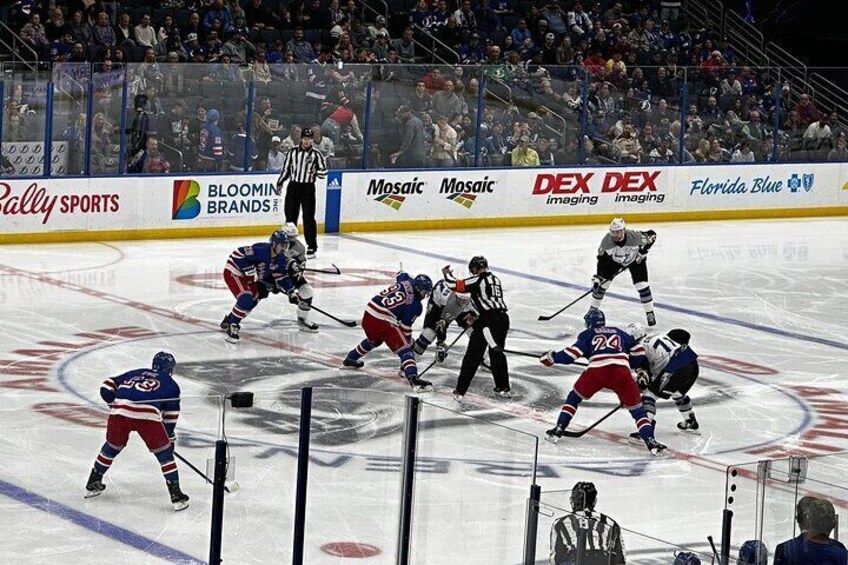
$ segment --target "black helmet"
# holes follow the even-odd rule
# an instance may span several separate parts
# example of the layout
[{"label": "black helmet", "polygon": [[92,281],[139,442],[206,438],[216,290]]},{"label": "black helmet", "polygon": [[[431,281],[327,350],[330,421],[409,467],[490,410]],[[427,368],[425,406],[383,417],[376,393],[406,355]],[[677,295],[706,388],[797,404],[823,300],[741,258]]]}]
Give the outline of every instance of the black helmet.
[{"label": "black helmet", "polygon": [[478,269],[488,269],[488,263],[487,259],[483,256],[474,256],[470,261],[468,267],[469,271],[472,272]]},{"label": "black helmet", "polygon": [[571,492],[570,502],[573,510],[576,511],[590,510],[594,509],[597,497],[597,491],[595,485],[591,482],[577,482],[574,486]]},{"label": "black helmet", "polygon": [[302,139],[304,137],[312,138],[314,137],[314,133],[312,129],[312,128],[307,127],[302,130],[301,135]]}]

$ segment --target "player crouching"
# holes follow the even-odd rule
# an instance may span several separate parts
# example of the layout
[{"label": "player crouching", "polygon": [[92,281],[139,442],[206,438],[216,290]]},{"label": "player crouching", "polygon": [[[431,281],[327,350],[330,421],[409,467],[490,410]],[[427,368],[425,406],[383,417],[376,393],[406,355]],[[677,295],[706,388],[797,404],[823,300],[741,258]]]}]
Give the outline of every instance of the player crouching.
[{"label": "player crouching", "polygon": [[417,392],[432,391],[432,383],[418,377],[418,370],[412,346],[411,332],[414,321],[423,311],[422,301],[430,294],[433,288],[432,280],[427,275],[419,274],[413,279],[408,273],[400,272],[396,278],[396,283],[376,295],[366,306],[361,325],[367,338],[349,352],[343,363],[343,367],[355,369],[363,367],[364,363],[361,358],[375,348],[384,343],[400,358],[403,372],[413,389]]},{"label": "player crouching", "polygon": [[606,388],[616,393],[622,406],[629,410],[637,426],[638,434],[652,454],[658,455],[667,449],[655,439],[653,426],[642,404],[639,392],[630,370],[631,363],[638,364],[645,355],[644,348],[628,333],[621,329],[606,326],[603,311],[593,309],[583,317],[587,328],[580,333],[575,343],[561,351],[551,351],[541,356],[540,362],[547,367],[559,364],[568,365],[582,357],[588,358],[589,365],[576,381],[562,409],[556,426],[546,432],[545,439],[555,444],[563,435],[582,401],[590,399],[601,389]]},{"label": "player crouching", "polygon": [[424,354],[435,339],[436,343],[436,357],[439,363],[443,362],[447,356],[447,348],[445,341],[448,326],[454,321],[463,330],[471,327],[478,317],[474,310],[470,295],[466,293],[458,293],[450,289],[446,281],[442,280],[435,285],[429,299],[422,332],[416,340],[413,347],[416,355],[420,356]]}]

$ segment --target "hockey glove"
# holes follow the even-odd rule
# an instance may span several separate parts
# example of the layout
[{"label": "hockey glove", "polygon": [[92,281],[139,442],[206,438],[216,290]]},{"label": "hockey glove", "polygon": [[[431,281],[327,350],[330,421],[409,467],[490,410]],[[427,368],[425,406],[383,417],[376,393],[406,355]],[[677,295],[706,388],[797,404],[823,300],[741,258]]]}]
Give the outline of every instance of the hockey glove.
[{"label": "hockey glove", "polygon": [[442,272],[444,279],[450,282],[454,281],[456,280],[451,267],[450,265],[446,265],[446,266],[442,268]]},{"label": "hockey glove", "polygon": [[445,342],[441,341],[437,342],[436,349],[436,357],[438,362],[441,363],[447,358],[448,354],[447,348]]},{"label": "hockey glove", "polygon": [[295,290],[289,293],[288,294],[288,299],[290,304],[300,305],[299,304],[302,300],[298,291]]},{"label": "hockey glove", "polygon": [[434,329],[440,341],[443,341],[446,335],[447,327],[447,322],[444,318],[437,321]]},{"label": "hockey glove", "polygon": [[650,385],[651,379],[649,373],[643,369],[636,369],[636,381],[638,386],[640,390],[644,390]]},{"label": "hockey glove", "polygon": [[553,355],[554,351],[548,351],[540,357],[540,361],[543,365],[547,367],[551,367],[555,364]]},{"label": "hockey glove", "polygon": [[478,318],[477,314],[471,312],[466,315],[466,316],[464,320],[464,327],[467,328],[471,327],[476,321]]}]

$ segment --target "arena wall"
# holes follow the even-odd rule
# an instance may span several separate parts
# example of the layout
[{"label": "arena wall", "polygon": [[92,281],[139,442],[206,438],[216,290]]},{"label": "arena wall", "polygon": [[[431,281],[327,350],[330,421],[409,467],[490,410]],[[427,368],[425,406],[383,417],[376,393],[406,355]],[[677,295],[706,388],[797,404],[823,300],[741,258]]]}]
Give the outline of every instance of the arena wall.
[{"label": "arena wall", "polygon": [[[332,171],[317,193],[318,227],[326,232],[549,225],[605,222],[617,214],[634,221],[674,221],[848,215],[848,163],[794,163],[769,165],[670,167],[481,169],[361,171]],[[265,234],[281,223],[283,198],[274,194],[275,174],[132,176],[77,178],[16,178],[0,180],[1,243],[196,237]]]}]

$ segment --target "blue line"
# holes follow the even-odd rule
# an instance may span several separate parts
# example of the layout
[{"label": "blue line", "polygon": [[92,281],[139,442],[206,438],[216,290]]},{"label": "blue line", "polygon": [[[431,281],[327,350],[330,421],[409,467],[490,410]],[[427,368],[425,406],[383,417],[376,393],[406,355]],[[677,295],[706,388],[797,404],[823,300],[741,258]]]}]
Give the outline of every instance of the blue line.
[{"label": "blue line", "polygon": [[185,565],[205,565],[205,562],[136,533],[116,525],[101,520],[95,517],[7,482],[0,480],[0,494],[69,522],[95,533],[117,541],[138,550],[170,562]]},{"label": "blue line", "polygon": [[[813,343],[848,351],[848,344],[833,340],[794,332],[737,319],[669,304],[654,302],[657,308],[720,322],[770,334]],[[464,262],[458,258],[399,245],[347,234],[342,234],[338,236],[363,243],[452,262]],[[516,277],[576,290],[584,291],[589,288],[578,285],[520,271],[497,267],[498,272],[508,274]],[[614,293],[606,292],[607,296],[634,303],[638,303],[639,299]]]}]

